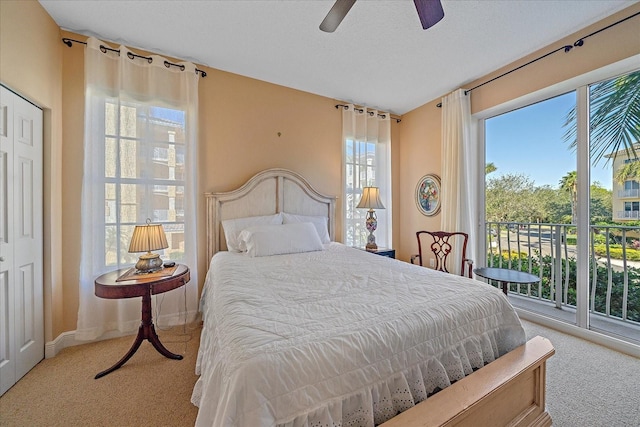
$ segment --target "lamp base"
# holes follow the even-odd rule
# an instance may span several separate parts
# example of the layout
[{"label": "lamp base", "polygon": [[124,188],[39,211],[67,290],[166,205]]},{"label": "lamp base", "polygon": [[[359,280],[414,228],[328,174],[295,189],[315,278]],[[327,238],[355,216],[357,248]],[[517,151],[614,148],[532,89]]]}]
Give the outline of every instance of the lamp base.
[{"label": "lamp base", "polygon": [[149,252],[140,256],[138,261],[135,266],[137,274],[146,274],[155,272],[161,270],[163,267],[163,262],[159,255]]},{"label": "lamp base", "polygon": [[377,245],[375,239],[374,232],[377,228],[377,218],[373,209],[370,209],[367,214],[366,221],[366,229],[370,232],[367,239],[367,243],[365,247],[366,250],[377,250]]}]

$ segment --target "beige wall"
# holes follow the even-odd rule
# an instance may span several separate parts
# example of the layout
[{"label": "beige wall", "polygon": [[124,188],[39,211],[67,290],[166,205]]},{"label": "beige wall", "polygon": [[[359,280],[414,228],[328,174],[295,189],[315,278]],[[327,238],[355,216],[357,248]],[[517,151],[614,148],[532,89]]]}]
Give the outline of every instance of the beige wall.
[{"label": "beige wall", "polygon": [[[80,247],[79,237],[82,151],[83,101],[83,48],[79,45],[69,48],[62,44],[60,30],[36,0],[14,1],[0,0],[0,81],[45,108],[45,292],[47,341],[76,328]],[[232,190],[261,169],[278,166],[292,169],[305,175],[320,192],[341,195],[341,112],[334,108],[335,100],[203,67],[209,75],[200,81],[200,192]],[[416,181],[427,172],[440,174],[440,110],[435,106],[437,99],[405,115],[399,124],[392,121],[392,158],[394,197],[394,245],[400,258],[407,260],[415,250],[415,230],[440,227],[440,216],[426,218],[417,211],[413,197]],[[478,111],[639,52],[637,44],[627,42],[638,38],[632,29],[636,22],[632,21],[589,39],[585,46],[570,53],[571,63],[559,53],[533,68],[522,70],[512,77],[502,79],[474,92],[472,98],[473,111]],[[203,238],[199,243],[201,256],[197,267],[202,283],[207,263],[204,257],[205,242]],[[199,208],[199,226],[204,226],[202,197]],[[82,35],[64,34],[82,40]],[[574,43],[576,37],[571,36],[566,42]],[[640,10],[640,5],[635,5],[632,10]]]},{"label": "beige wall", "polygon": [[63,260],[61,246],[63,239],[61,232],[61,160],[62,138],[62,50],[64,46],[60,41],[60,29],[36,0],[17,1],[3,0],[0,3],[0,82],[42,108],[44,117],[44,275],[45,339],[49,341],[68,328],[63,323],[64,302],[62,285],[63,281],[61,267]]},{"label": "beige wall", "polygon": [[[585,40],[584,46],[572,49],[569,53],[559,52],[477,89],[471,93],[472,115],[539,90],[640,53],[640,36],[638,30],[638,16]],[[404,115],[400,132],[401,146],[399,175],[401,187],[400,194],[400,245],[397,249],[400,259],[409,260],[411,254],[417,253],[417,242],[415,236],[416,230],[440,228],[440,216],[448,213],[442,211],[434,217],[425,217],[414,207],[413,194],[418,178],[427,173],[435,173],[441,176],[441,109],[436,108],[439,99],[428,103]],[[574,34],[475,81],[464,84],[463,88],[470,88],[489,80],[564,45],[572,45],[578,39],[632,14],[640,11],[640,2],[630,7]]]},{"label": "beige wall", "polygon": [[396,258],[409,261],[411,254],[417,254],[417,241],[414,233],[420,230],[439,230],[442,212],[430,217],[425,216],[418,211],[415,200],[415,189],[419,179],[426,174],[434,173],[441,177],[441,110],[435,106],[440,100],[435,100],[420,107],[404,115],[401,124],[401,142],[399,176],[400,184],[399,192],[393,193],[399,197],[400,209],[396,218],[399,222],[399,246],[396,246]]}]

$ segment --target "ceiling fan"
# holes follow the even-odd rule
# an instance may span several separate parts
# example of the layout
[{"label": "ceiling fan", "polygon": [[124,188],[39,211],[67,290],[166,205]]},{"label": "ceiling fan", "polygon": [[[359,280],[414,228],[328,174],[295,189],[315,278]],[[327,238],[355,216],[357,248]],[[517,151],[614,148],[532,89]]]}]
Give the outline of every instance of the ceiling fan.
[{"label": "ceiling fan", "polygon": [[[423,29],[427,29],[439,22],[444,16],[444,12],[440,0],[413,0],[422,25]],[[356,0],[336,0],[334,4],[320,25],[320,30],[327,32],[334,32],[354,4]]]}]

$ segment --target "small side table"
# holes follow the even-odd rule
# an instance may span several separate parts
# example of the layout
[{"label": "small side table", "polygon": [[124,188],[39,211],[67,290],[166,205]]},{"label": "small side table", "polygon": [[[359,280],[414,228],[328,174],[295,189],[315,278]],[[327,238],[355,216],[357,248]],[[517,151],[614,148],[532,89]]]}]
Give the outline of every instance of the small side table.
[{"label": "small side table", "polygon": [[372,250],[361,247],[358,247],[358,249],[364,250],[367,252],[373,253],[378,255],[387,257],[395,259],[395,249],[377,247],[379,248]]},{"label": "small side table", "polygon": [[504,294],[508,295],[508,283],[514,283],[526,284],[529,283],[536,283],[540,281],[539,277],[529,273],[503,268],[477,268],[472,271],[477,275],[488,279],[497,281],[501,283]]},{"label": "small side table", "polygon": [[118,369],[130,359],[140,346],[143,340],[148,340],[160,354],[168,358],[179,360],[183,359],[182,355],[172,353],[163,346],[156,333],[152,320],[151,296],[169,291],[185,285],[190,279],[190,272],[188,267],[177,263],[177,267],[171,276],[143,278],[117,282],[116,280],[129,269],[127,268],[107,273],[95,279],[95,295],[101,298],[114,299],[142,297],[142,320],[136,337],[130,349],[118,362],[108,369],[97,374],[94,379],[100,378]]}]

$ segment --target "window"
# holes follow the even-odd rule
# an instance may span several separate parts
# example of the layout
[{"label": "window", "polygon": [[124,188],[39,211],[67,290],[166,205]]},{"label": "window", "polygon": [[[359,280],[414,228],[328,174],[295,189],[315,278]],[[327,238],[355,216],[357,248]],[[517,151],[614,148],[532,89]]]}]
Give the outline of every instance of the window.
[{"label": "window", "polygon": [[368,233],[364,226],[367,211],[363,209],[356,209],[362,195],[362,188],[368,186],[375,186],[376,178],[376,168],[375,164],[376,156],[376,144],[371,142],[348,140],[346,141],[345,164],[346,183],[345,190],[346,194],[345,201],[346,206],[345,219],[345,244],[352,246],[365,246],[367,239]]},{"label": "window", "polygon": [[[599,316],[618,317],[627,322],[636,306],[629,296],[638,285],[631,267],[621,268],[638,227],[630,222],[640,219],[639,185],[634,167],[640,159],[630,155],[621,142],[637,141],[637,131],[627,113],[637,108],[636,94],[640,77],[636,56],[596,71],[477,114],[483,121],[486,155],[481,164],[485,169],[485,227],[487,239],[480,240],[479,251],[487,254],[486,262],[524,270],[537,268],[546,276],[537,287],[513,287],[511,291],[535,299],[548,299],[559,308],[570,307],[560,316],[545,310],[545,305],[529,305],[526,309],[585,328],[593,327],[605,330]],[[519,225],[518,232],[509,227],[513,223]],[[623,250],[608,250],[616,244]],[[551,267],[539,268],[544,262]]]},{"label": "window", "polygon": [[625,202],[624,204],[624,208],[625,212],[629,213],[635,213],[635,218],[639,215],[636,213],[640,212],[640,202]]},{"label": "window", "polygon": [[375,110],[369,110],[365,108],[356,108],[352,105],[344,106],[343,115],[343,156],[344,186],[343,219],[343,243],[350,246],[364,247],[367,242],[368,232],[365,226],[367,210],[356,208],[361,198],[363,188],[369,186],[378,187],[381,201],[386,209],[376,209],[375,213],[377,217],[377,230],[373,233],[378,247],[391,247],[391,181],[390,152],[391,138],[389,114],[380,114]]},{"label": "window", "polygon": [[100,274],[133,265],[140,254],[129,254],[128,249],[134,226],[150,220],[163,225],[169,247],[159,254],[165,259],[174,260],[191,267],[191,283],[184,287],[184,292],[162,294],[155,320],[167,325],[180,324],[197,313],[197,244],[196,223],[197,179],[196,174],[198,114],[197,89],[199,76],[193,63],[182,62],[183,68],[156,66],[160,56],[147,59],[121,45],[118,49],[104,48],[105,43],[89,36],[85,56],[84,154],[81,217],[81,247],[78,320],[75,337],[81,340],[93,340],[109,330],[134,331],[139,325],[140,306],[126,299],[106,303],[94,295],[94,281]]},{"label": "window", "polygon": [[118,104],[117,99],[103,98],[104,126],[104,188],[105,204],[104,227],[104,266],[117,266],[135,263],[139,254],[128,254],[128,244],[135,225],[142,224],[149,218],[154,223],[162,223],[170,246],[163,252],[167,258],[178,261],[182,259],[184,236],[184,213],[175,208],[183,206],[184,189],[185,111],[133,102]]}]

